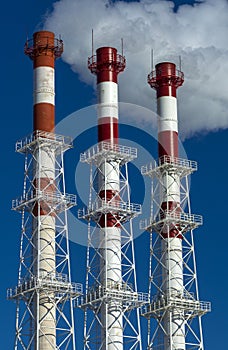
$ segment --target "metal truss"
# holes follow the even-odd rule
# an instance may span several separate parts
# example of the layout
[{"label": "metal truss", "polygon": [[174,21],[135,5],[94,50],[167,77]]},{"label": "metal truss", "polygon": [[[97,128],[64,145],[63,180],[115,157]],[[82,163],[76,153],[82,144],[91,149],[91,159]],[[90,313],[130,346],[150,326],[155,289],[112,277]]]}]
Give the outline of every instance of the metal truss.
[{"label": "metal truss", "polygon": [[[76,300],[77,306],[84,310],[84,349],[107,349],[142,349],[140,330],[139,308],[148,302],[148,294],[137,292],[133,238],[132,219],[141,213],[141,205],[130,203],[130,196],[128,178],[127,162],[133,160],[137,155],[137,149],[105,142],[101,142],[81,155],[81,161],[90,164],[90,194],[88,207],[78,211],[79,218],[88,221],[88,240],[86,286],[86,294]],[[103,171],[107,169],[118,174],[119,182],[119,190],[115,197],[101,199],[99,195],[101,191],[106,192],[107,183],[110,187],[110,174]],[[106,232],[106,227],[100,225],[101,216],[106,223],[110,214],[115,224],[113,228],[120,231],[120,245],[113,236],[108,238],[109,232]],[[111,254],[119,257],[120,267],[113,267],[112,263],[107,260],[107,256],[110,252],[107,241],[112,241]],[[112,316],[113,322],[107,324],[107,314]],[[117,324],[121,328],[120,335],[116,333],[115,328]],[[113,279],[107,278],[108,273],[114,275]],[[121,272],[119,277],[119,268]]]},{"label": "metal truss", "polygon": [[[67,210],[76,204],[76,197],[65,193],[65,188],[63,155],[66,150],[72,147],[72,143],[69,138],[51,133],[36,130],[32,135],[16,143],[16,151],[25,155],[25,162],[23,195],[12,202],[12,209],[21,212],[22,216],[20,251],[20,262],[17,286],[8,290],[8,299],[15,300],[17,305],[16,314],[16,332],[14,349],[33,350],[53,349],[57,350],[75,350],[73,305],[73,301],[82,294],[82,284],[71,282],[67,214]],[[46,184],[41,180],[37,174],[42,174]],[[45,164],[42,160],[42,156],[49,160]]]},{"label": "metal truss", "polygon": [[[142,220],[140,223],[141,229],[146,230],[150,232],[150,268],[149,285],[150,303],[141,308],[141,315],[148,319],[148,349],[159,350],[190,350],[194,349],[203,350],[203,342],[201,320],[201,316],[212,310],[209,302],[203,302],[199,300],[195,254],[193,236],[193,230],[202,224],[202,217],[191,213],[189,190],[189,181],[188,176],[192,173],[197,170],[197,163],[187,160],[166,156],[159,158],[158,163],[154,162],[147,166],[142,167],[141,171],[143,175],[150,176],[152,180],[151,193],[151,216],[149,220]],[[168,201],[165,206],[162,198],[164,198],[163,193],[165,192],[170,201],[175,201],[170,190],[173,186],[174,182],[178,183],[180,191],[180,205],[170,209]],[[175,236],[168,238],[163,233],[172,231],[179,233]],[[180,273],[176,274],[178,264]],[[184,342],[180,345],[182,338],[184,338]],[[168,178],[169,182],[163,182]],[[163,201],[163,207],[160,205]]]}]

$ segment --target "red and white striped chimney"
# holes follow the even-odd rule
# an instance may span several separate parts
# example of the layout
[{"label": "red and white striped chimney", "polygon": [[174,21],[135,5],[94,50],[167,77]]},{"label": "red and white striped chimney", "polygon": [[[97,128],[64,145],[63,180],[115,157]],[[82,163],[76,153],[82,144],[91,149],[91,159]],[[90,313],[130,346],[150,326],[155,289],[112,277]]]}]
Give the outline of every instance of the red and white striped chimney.
[{"label": "red and white striped chimney", "polygon": [[[117,82],[118,74],[124,70],[125,66],[125,58],[117,53],[117,49],[110,47],[102,47],[96,50],[96,54],[89,59],[88,66],[92,73],[97,75],[98,113],[98,142],[101,143],[107,142],[107,148],[113,148],[118,144],[118,86]],[[99,221],[100,231],[100,241],[99,246],[101,247],[100,254],[101,258],[100,265],[101,272],[100,275],[101,283],[104,288],[109,288],[114,285],[122,286],[121,249],[121,230],[116,213],[111,211],[107,213],[102,213]],[[102,349],[117,350],[123,350],[123,312],[121,303],[118,305],[111,302],[101,306],[101,318],[103,326],[102,340]],[[119,162],[113,156],[113,159],[105,159],[99,166],[99,186],[98,195],[100,199],[106,202],[112,202],[114,206],[119,204],[120,178]]]},{"label": "red and white striped chimney", "polygon": [[[175,218],[181,212],[180,203],[180,175],[172,164],[177,163],[178,153],[178,129],[177,106],[177,97],[176,99],[177,88],[183,84],[184,76],[182,72],[177,70],[175,64],[168,62],[163,62],[156,65],[156,70],[151,73],[148,77],[148,84],[157,91],[158,135],[158,141],[159,165],[170,163],[170,167],[163,168],[160,173],[160,219],[164,219],[167,217],[174,217],[173,222],[165,221],[160,231],[161,243],[162,284],[162,293],[165,298],[174,297],[178,295],[183,295],[184,291],[183,268],[182,236],[179,225],[176,223]],[[163,318],[164,338],[164,348],[168,350],[174,349],[185,350],[185,330],[182,312],[174,310],[171,314],[167,312]]]},{"label": "red and white striped chimney", "polygon": [[[25,45],[25,54],[29,56],[33,61],[34,75],[34,95],[33,118],[34,139],[47,139],[46,144],[36,143],[33,155],[33,191],[34,198],[37,198],[33,210],[33,232],[34,260],[33,275],[41,280],[49,276],[55,276],[56,272],[56,262],[55,239],[56,232],[55,223],[55,212],[51,209],[50,205],[45,198],[55,193],[56,189],[55,178],[55,151],[50,145],[54,138],[55,118],[55,97],[54,78],[55,74],[54,67],[56,58],[60,57],[63,51],[63,44],[61,40],[55,39],[54,33],[47,31],[41,31],[34,33],[32,43],[28,40]],[[45,291],[41,291],[34,296],[33,305],[36,316],[35,325],[35,348],[41,350],[52,349],[56,349],[56,310],[53,301],[55,297],[54,292],[50,292],[48,298]]]}]

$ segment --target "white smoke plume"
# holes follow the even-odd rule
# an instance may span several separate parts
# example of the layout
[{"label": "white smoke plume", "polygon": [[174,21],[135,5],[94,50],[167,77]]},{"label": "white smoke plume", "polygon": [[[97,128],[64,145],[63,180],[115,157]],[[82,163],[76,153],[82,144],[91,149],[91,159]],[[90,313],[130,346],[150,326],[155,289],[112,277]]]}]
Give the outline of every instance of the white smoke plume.
[{"label": "white smoke plume", "polygon": [[94,41],[95,49],[101,46],[114,46],[121,52],[121,38],[124,38],[124,51],[127,61],[127,68],[120,76],[120,101],[129,102],[156,110],[155,95],[147,83],[147,75],[151,69],[151,48],[153,48],[155,64],[161,61],[170,60],[178,64],[178,56],[182,57],[182,69],[185,74],[185,85],[178,90],[180,130],[183,138],[188,137],[196,133],[213,131],[228,128],[228,51],[227,47],[228,27],[228,0],[207,0],[190,5],[181,5],[176,13],[173,11],[174,5],[173,1],[159,0],[143,0],[136,2],[117,1],[113,3],[107,0],[61,0],[53,3],[53,11],[46,17],[44,28],[61,35],[64,41],[64,50],[63,60],[71,65],[72,69],[79,74],[80,80],[93,85],[95,80],[87,68],[87,57],[91,55],[91,30],[94,29]]}]

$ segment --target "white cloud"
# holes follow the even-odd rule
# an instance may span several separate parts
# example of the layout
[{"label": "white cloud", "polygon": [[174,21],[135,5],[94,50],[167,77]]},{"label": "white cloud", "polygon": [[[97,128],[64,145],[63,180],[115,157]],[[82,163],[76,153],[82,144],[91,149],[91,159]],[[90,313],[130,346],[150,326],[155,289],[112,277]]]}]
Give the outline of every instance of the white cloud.
[{"label": "white cloud", "polygon": [[155,63],[165,60],[171,60],[178,63],[178,55],[182,56],[182,69],[185,74],[185,82],[183,87],[178,90],[180,130],[183,137],[188,137],[195,133],[228,128],[228,51],[227,47],[228,27],[227,15],[228,11],[228,0],[206,0],[193,6],[187,5],[180,6],[177,13],[172,12],[174,5],[172,1],[160,0],[144,0],[128,3],[120,0],[109,6],[107,0],[61,0],[54,3],[54,11],[47,17],[44,28],[62,35],[65,50],[63,60],[71,65],[73,70],[79,74],[81,80],[89,84],[94,84],[94,78],[88,70],[87,65],[87,58],[91,53],[91,31],[93,27],[95,47],[109,45],[121,49],[120,39],[124,37],[124,51],[127,61],[127,68],[120,76],[120,101],[129,102],[155,109],[155,94],[146,83],[147,75],[150,70],[150,50],[154,49]]}]

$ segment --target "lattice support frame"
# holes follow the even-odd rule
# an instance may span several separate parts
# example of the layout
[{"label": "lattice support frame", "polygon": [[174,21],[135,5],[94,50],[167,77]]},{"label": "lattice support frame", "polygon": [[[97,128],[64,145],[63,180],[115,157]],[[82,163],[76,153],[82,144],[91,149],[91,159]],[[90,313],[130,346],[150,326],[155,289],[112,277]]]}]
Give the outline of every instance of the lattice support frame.
[{"label": "lattice support frame", "polygon": [[[60,135],[37,130],[32,135],[16,143],[16,151],[25,155],[24,186],[23,195],[12,202],[12,209],[18,211],[22,214],[22,226],[20,248],[20,262],[17,286],[8,290],[8,299],[15,300],[17,305],[16,314],[16,323],[15,350],[35,350],[43,349],[42,340],[48,345],[48,349],[75,350],[75,339],[73,305],[73,301],[82,294],[82,284],[71,282],[71,276],[67,214],[67,210],[76,204],[76,197],[65,193],[64,165],[63,156],[65,151],[72,146],[72,141]],[[46,188],[41,181],[37,181],[37,173],[42,175],[48,183]],[[55,321],[55,329],[48,329],[52,323],[48,323],[49,318]],[[44,155],[48,160],[46,164],[40,159]],[[47,255],[50,247],[54,250],[53,254]],[[54,226],[55,233],[49,232]],[[50,164],[51,170],[45,165]],[[44,235],[40,230],[46,230]],[[53,333],[53,343],[50,337]],[[39,266],[45,267],[43,271]],[[50,221],[50,227],[46,226]],[[39,310],[45,308],[45,312]]]},{"label": "lattice support frame", "polygon": [[[143,175],[150,176],[152,180],[151,193],[151,216],[149,220],[142,220],[140,224],[141,228],[150,232],[150,268],[149,285],[150,303],[141,308],[141,315],[148,319],[148,349],[159,350],[180,350],[175,347],[175,337],[179,337],[180,331],[185,333],[183,333],[185,341],[182,348],[187,350],[194,349],[203,350],[203,343],[201,317],[212,309],[209,302],[201,302],[199,299],[194,242],[193,237],[193,230],[202,224],[202,217],[191,213],[189,190],[189,175],[197,169],[197,163],[168,156],[160,159],[155,163],[142,167],[141,171]],[[164,190],[168,192],[167,197],[172,198],[166,182],[164,185],[164,178],[171,178],[174,173],[173,181],[177,181],[176,173],[178,176],[178,180],[180,191],[180,207],[178,209],[169,210],[161,208],[161,194]],[[170,232],[172,229],[178,231],[179,239],[175,236],[171,237],[167,240],[164,236],[164,231]],[[176,274],[176,267],[172,265],[172,258],[180,266],[183,273],[179,280]],[[173,257],[173,248],[177,241],[181,242],[179,249],[175,248],[176,257]],[[178,326],[172,329],[172,325],[175,324],[175,318],[178,318]],[[164,260],[164,256],[170,263],[168,266]],[[166,288],[167,280],[169,281],[170,287]],[[176,291],[171,286],[176,284]],[[167,330],[167,324],[171,325]],[[170,183],[170,188],[172,188],[172,183]],[[170,322],[166,321],[170,318]]]},{"label": "lattice support frame", "polygon": [[[142,349],[139,312],[139,308],[148,302],[148,294],[137,292],[132,222],[133,218],[141,213],[141,206],[139,205],[130,203],[130,192],[129,187],[127,162],[131,160],[137,156],[137,150],[132,148],[109,143],[107,142],[100,143],[81,155],[81,161],[90,164],[90,194],[88,207],[84,209],[79,210],[79,218],[84,219],[88,221],[88,240],[86,286],[86,293],[83,297],[78,299],[78,306],[83,309],[85,314],[84,323],[84,349],[122,349]],[[121,232],[121,246],[117,245],[112,248],[116,255],[120,257],[121,269],[121,278],[111,282],[108,278],[104,280],[104,276],[108,275],[107,271],[111,269],[115,276],[113,265],[106,260],[106,254],[108,254],[106,230],[100,223],[103,216],[106,220],[106,216],[112,214],[115,225]],[[102,190],[106,191],[105,184],[110,182],[109,174],[104,174],[104,169],[111,169],[110,172],[118,173],[119,181],[119,188],[118,195],[110,200],[107,199],[101,200],[99,194]],[[107,326],[103,319],[104,312],[109,315],[113,309],[113,324],[118,324],[121,329],[119,338],[121,343],[117,344],[118,335],[113,329],[112,325]],[[101,175],[103,178],[101,188],[97,180]]]}]

